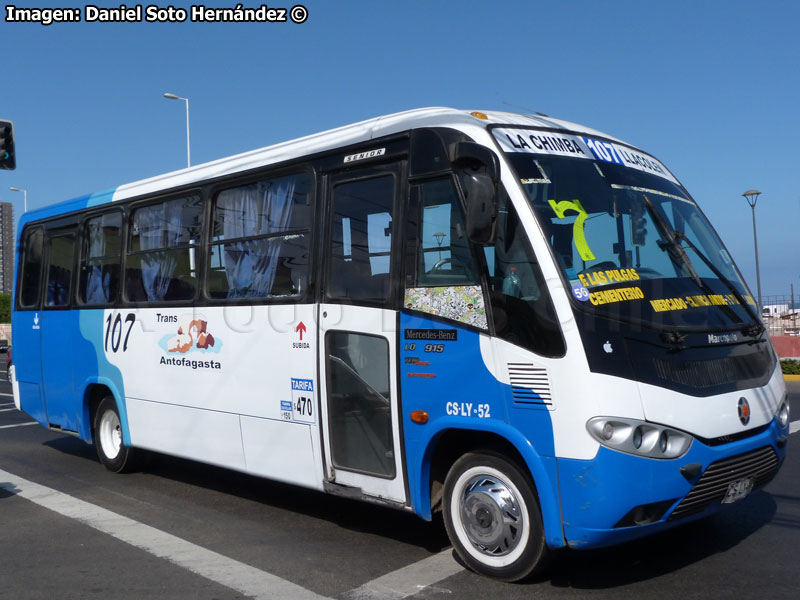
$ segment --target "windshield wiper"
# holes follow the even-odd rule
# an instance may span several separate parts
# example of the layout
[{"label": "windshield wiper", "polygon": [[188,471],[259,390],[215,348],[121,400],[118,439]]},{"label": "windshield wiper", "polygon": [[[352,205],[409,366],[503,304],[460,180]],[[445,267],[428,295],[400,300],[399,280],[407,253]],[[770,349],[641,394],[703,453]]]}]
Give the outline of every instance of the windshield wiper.
[{"label": "windshield wiper", "polygon": [[679,240],[682,234],[672,228],[660,212],[658,212],[649,197],[643,194],[642,196],[649,213],[653,218],[656,226],[664,241],[659,240],[657,243],[661,249],[667,251],[674,263],[680,267],[685,268],[692,280],[701,288],[706,289],[706,285],[699,276],[694,268],[692,262]]},{"label": "windshield wiper", "polygon": [[733,294],[748,314],[753,322],[746,324],[742,331],[743,334],[750,337],[755,337],[763,332],[765,328],[758,317],[744,297],[738,289],[713,263],[704,253],[699,250],[696,246],[684,233],[676,231],[675,233],[677,238],[686,242],[689,246],[711,270],[718,279],[724,283]]},{"label": "windshield wiper", "polygon": [[[700,288],[707,292],[716,293],[697,273],[681,241],[685,241],[689,246],[711,270],[718,279],[723,282],[736,298],[751,319],[751,323],[745,323],[741,331],[745,336],[755,337],[761,334],[765,329],[760,320],[736,286],[725,276],[721,272],[705,254],[698,249],[684,233],[672,228],[663,216],[655,207],[649,198],[643,194],[642,196],[649,212],[653,218],[655,224],[665,241],[658,241],[658,245],[662,250],[666,250],[674,262],[679,266],[685,267],[691,278]],[[728,305],[721,306],[729,316],[741,322],[742,320]]]}]

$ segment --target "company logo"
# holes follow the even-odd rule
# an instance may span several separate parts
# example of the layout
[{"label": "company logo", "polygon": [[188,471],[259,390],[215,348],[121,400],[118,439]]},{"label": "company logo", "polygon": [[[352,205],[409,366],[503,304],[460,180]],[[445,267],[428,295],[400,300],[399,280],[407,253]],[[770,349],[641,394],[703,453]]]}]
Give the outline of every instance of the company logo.
[{"label": "company logo", "polygon": [[613,348],[611,343],[607,340],[603,345],[603,349],[606,353],[610,353],[609,354],[613,352]]},{"label": "company logo", "polygon": [[158,314],[158,323],[178,323],[177,333],[170,333],[161,337],[158,345],[165,352],[174,356],[161,356],[158,364],[167,365],[189,367],[194,370],[199,369],[222,369],[222,364],[216,360],[211,360],[211,356],[196,360],[177,355],[185,355],[190,353],[211,354],[219,354],[222,346],[222,341],[211,334],[208,327],[208,323],[202,315],[192,314],[185,314],[180,317]]},{"label": "company logo", "polygon": [[739,336],[735,333],[731,333],[727,334],[723,334],[719,335],[715,334],[708,334],[708,343],[712,344],[729,343],[734,343],[739,341]]},{"label": "company logo", "polygon": [[186,353],[195,348],[198,349],[207,350],[215,345],[216,342],[213,335],[208,330],[207,325],[207,321],[199,319],[195,319],[190,321],[187,327],[179,326],[176,335],[170,337],[167,342],[167,350],[171,353],[177,352],[182,353]]},{"label": "company logo", "polygon": [[751,413],[749,404],[746,398],[741,397],[738,402],[738,413],[740,421],[743,425],[747,425],[749,422]]}]

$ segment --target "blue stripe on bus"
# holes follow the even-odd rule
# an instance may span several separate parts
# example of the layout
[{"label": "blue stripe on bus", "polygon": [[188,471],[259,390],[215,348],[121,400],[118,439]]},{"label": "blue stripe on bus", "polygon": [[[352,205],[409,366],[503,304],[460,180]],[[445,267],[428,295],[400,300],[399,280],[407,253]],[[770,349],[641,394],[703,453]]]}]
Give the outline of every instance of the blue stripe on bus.
[{"label": "blue stripe on bus", "polygon": [[67,201],[61,202],[26,212],[20,218],[18,226],[19,231],[29,222],[67,214],[71,212],[102,205],[113,201],[113,197],[118,187],[82,196],[77,197]]},{"label": "blue stripe on bus", "polygon": [[[89,310],[71,311],[79,323],[80,334],[77,342],[80,347],[73,352],[76,358],[73,362],[73,376],[76,390],[83,393],[74,395],[75,402],[84,406],[76,405],[76,413],[81,415],[79,426],[80,436],[86,441],[92,440],[88,398],[82,396],[89,386],[95,384],[103,385],[109,389],[116,400],[120,418],[124,444],[130,445],[130,438],[125,399],[123,377],[121,371],[107,360],[103,345],[104,317],[105,311],[101,309]],[[129,376],[137,376],[134,371]]]},{"label": "blue stripe on bus", "polygon": [[[401,313],[399,337],[403,422],[410,497],[413,509],[424,518],[431,519],[429,480],[433,448],[439,436],[449,430],[491,433],[508,441],[525,460],[537,486],[548,545],[555,547],[564,545],[557,495],[558,482],[551,417],[547,409],[513,408],[512,387],[497,380],[484,363],[480,346],[480,335],[455,323],[432,319],[424,316]],[[425,410],[429,416],[429,422],[423,426],[410,420],[410,413],[417,410]]]}]

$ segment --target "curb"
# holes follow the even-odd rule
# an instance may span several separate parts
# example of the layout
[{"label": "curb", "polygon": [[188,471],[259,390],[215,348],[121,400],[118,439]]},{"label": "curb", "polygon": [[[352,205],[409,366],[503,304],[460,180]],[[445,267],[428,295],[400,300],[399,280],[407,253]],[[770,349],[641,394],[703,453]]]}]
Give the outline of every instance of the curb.
[{"label": "curb", "polygon": [[784,374],[783,377],[785,381],[798,382],[800,382],[800,375],[796,375]]}]

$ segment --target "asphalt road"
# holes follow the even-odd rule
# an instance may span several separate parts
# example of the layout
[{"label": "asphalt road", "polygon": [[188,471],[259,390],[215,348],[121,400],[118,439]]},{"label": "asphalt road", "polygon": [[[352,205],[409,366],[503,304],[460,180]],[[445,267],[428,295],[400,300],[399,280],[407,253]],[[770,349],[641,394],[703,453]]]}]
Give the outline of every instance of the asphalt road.
[{"label": "asphalt road", "polygon": [[[93,448],[72,437],[24,424],[32,419],[14,409],[4,371],[0,373],[0,598],[114,598],[118,599],[163,598],[231,599],[252,596],[275,598],[399,599],[572,598],[796,598],[800,587],[800,455],[791,451],[775,481],[716,516],[655,537],[614,548],[589,551],[562,551],[554,556],[549,573],[538,580],[522,584],[503,584],[468,573],[454,560],[441,522],[428,523],[404,513],[312,492],[178,459],[158,457],[141,474],[113,475],[100,466]],[[800,419],[800,382],[789,384],[795,420]],[[789,445],[798,444],[795,432]]]}]

